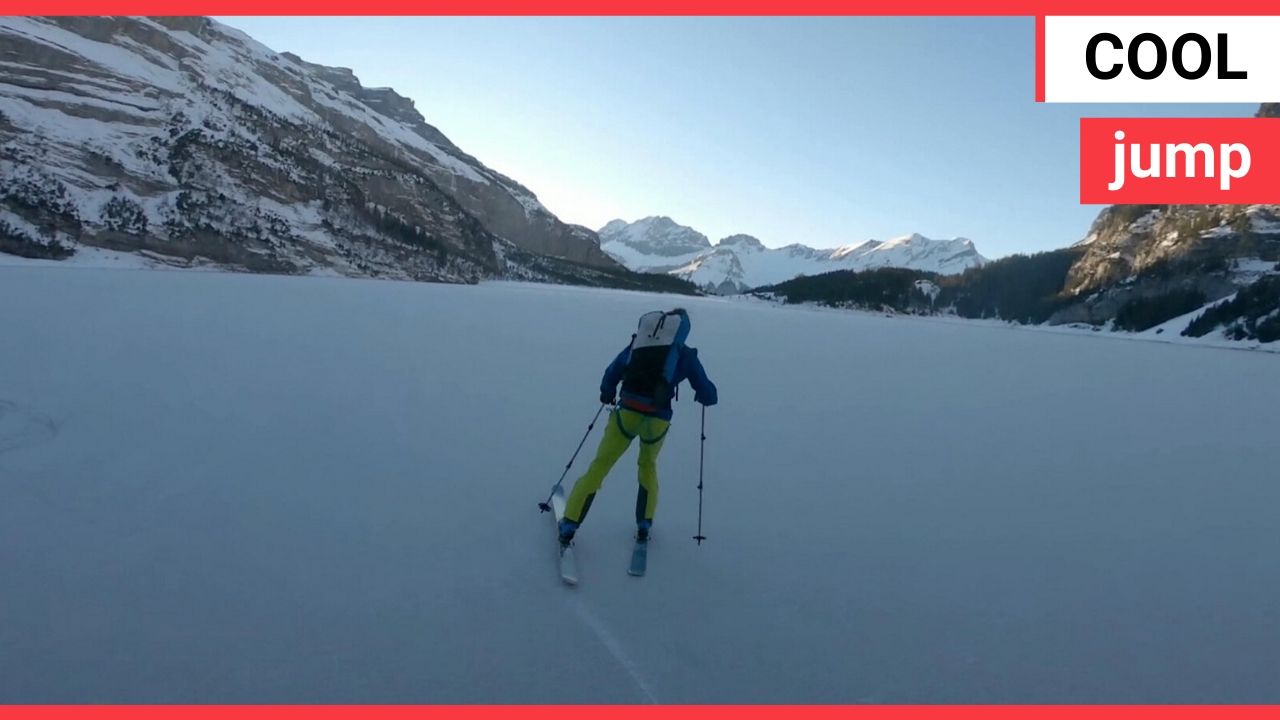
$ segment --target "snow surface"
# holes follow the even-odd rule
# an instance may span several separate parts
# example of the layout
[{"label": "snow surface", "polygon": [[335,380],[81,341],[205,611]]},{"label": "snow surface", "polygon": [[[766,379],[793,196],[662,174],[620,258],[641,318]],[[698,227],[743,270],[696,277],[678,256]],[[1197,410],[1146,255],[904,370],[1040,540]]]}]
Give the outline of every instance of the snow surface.
[{"label": "snow surface", "polygon": [[672,256],[650,255],[623,242],[601,242],[601,249],[614,259],[621,263],[627,268],[640,272],[663,272],[683,266],[705,255],[704,251],[690,252]]},{"label": "snow surface", "polygon": [[1151,338],[1168,334],[1170,340],[1192,343],[1200,342],[1212,344],[1223,340],[1221,328],[1216,332],[1212,332],[1200,338],[1192,338],[1182,337],[1181,333],[1196,319],[1209,310],[1231,302],[1236,298],[1237,293],[1233,293],[1217,300],[1211,301],[1194,310],[1135,334]]},{"label": "snow surface", "polygon": [[1252,257],[1250,258],[1236,258],[1232,260],[1232,272],[1238,276],[1252,277],[1273,274],[1280,272],[1280,262]]},{"label": "snow surface", "polygon": [[[74,255],[64,260],[34,259],[21,257],[5,253],[0,253],[0,267],[69,267],[102,269],[106,268],[123,269],[146,269],[158,267],[160,264],[140,254],[114,251],[93,247],[81,246]],[[4,219],[4,213],[0,211],[0,219]]]},{"label": "snow surface", "polygon": [[1254,233],[1261,234],[1280,234],[1280,221],[1267,219],[1256,216],[1251,218],[1251,228]]},{"label": "snow surface", "polygon": [[0,577],[4,577],[0,702],[841,702],[1280,702],[1280,576],[1275,567],[1277,357],[1266,354],[1005,329],[999,326],[781,307],[763,302],[679,298],[694,320],[692,337],[723,401],[707,412],[705,544],[696,546],[698,409],[684,392],[659,464],[663,491],[646,578],[627,576],[634,494],[634,448],[607,482],[579,536],[580,587],[564,588],[556,576],[551,520],[537,510],[595,412],[598,376],[645,310],[672,306],[672,296],[500,283],[474,287],[315,278],[2,266],[0,274]]}]

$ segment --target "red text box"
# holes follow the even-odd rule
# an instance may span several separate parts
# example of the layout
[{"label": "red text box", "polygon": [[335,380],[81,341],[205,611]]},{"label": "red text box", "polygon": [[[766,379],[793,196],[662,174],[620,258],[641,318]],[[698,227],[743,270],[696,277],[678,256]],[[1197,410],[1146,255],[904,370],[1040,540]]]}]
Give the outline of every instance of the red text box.
[{"label": "red text box", "polygon": [[1080,126],[1080,195],[1082,204],[1251,204],[1280,202],[1280,119],[1258,118],[1083,118]]}]

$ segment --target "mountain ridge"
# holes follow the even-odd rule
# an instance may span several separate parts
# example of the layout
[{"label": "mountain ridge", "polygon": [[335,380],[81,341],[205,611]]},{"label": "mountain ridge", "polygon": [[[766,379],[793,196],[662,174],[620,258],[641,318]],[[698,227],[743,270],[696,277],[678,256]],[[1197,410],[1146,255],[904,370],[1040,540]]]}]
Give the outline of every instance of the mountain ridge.
[{"label": "mountain ridge", "polygon": [[730,235],[713,244],[705,235],[666,216],[650,216],[631,223],[619,219],[611,221],[598,231],[604,251],[632,270],[673,275],[690,281],[707,291],[725,294],[739,293],[755,287],[774,284],[799,276],[838,270],[861,270],[876,267],[898,267],[950,274],[988,263],[969,239],[933,240],[917,233],[882,241],[869,240],[833,248],[820,249],[797,243],[770,249],[759,239],[747,234]]},{"label": "mountain ridge", "polygon": [[365,88],[352,70],[312,64],[291,53],[276,53],[237,29],[204,17],[7,17],[0,24],[0,251],[32,257],[62,258],[81,247],[158,254],[179,263],[218,264],[258,272],[304,273],[331,270],[345,275],[465,282],[491,277],[615,278],[630,286],[650,284],[654,278],[635,277],[602,251],[593,230],[560,221],[525,187],[462,151],[418,112],[412,101],[387,88]]}]

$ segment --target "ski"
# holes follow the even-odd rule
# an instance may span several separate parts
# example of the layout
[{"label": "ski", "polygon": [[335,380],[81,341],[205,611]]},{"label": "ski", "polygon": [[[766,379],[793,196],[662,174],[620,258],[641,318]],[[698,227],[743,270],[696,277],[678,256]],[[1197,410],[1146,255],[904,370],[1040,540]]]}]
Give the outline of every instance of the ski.
[{"label": "ski", "polygon": [[551,503],[555,525],[557,532],[559,574],[563,582],[569,585],[575,585],[579,582],[576,562],[573,552],[572,546],[559,545],[558,534],[559,522],[564,516],[566,505],[565,493],[562,487],[556,487],[551,496]]},{"label": "ski", "polygon": [[648,540],[643,541],[637,540],[634,546],[628,571],[629,575],[640,577],[645,574],[647,562],[647,552]]},{"label": "ski", "polygon": [[578,576],[576,562],[571,546],[562,546],[559,550],[559,570],[560,576],[563,582],[568,585],[576,585],[578,582]]}]

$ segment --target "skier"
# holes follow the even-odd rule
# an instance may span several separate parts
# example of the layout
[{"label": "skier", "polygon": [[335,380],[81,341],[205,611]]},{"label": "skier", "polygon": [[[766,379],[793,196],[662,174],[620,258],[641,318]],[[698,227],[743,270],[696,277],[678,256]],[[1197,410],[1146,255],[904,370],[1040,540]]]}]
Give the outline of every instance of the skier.
[{"label": "skier", "polygon": [[683,344],[691,327],[687,312],[681,307],[667,312],[657,311],[644,314],[630,344],[619,353],[604,372],[600,388],[600,403],[614,405],[595,459],[574,485],[567,501],[564,517],[559,524],[560,545],[567,547],[584,519],[607,474],[636,438],[640,440],[638,464],[638,488],[635,512],[638,542],[647,542],[657,503],[658,485],[656,462],[672,418],[671,402],[680,383],[687,379],[695,392],[695,401],[706,406],[716,405],[718,399],[716,387],[707,376],[694,348]]}]

